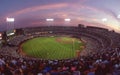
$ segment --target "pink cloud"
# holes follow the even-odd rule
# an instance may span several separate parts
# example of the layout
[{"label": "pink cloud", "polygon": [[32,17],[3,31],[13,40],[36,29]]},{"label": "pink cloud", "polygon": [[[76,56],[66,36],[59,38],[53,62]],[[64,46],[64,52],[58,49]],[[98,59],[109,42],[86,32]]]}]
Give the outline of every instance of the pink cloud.
[{"label": "pink cloud", "polygon": [[58,4],[53,4],[40,6],[36,6],[23,9],[15,12],[11,14],[8,15],[11,16],[17,16],[21,14],[29,13],[30,12],[34,12],[42,10],[55,9],[62,8],[67,6],[69,5],[65,3],[62,3]]},{"label": "pink cloud", "polygon": [[[13,16],[18,16],[22,14],[26,14],[28,13],[42,11],[44,10],[55,9],[67,8],[69,9],[57,11],[51,14],[52,13],[46,12],[48,13],[43,13],[44,17],[50,17],[61,18],[65,19],[63,18],[72,18],[76,20],[77,21],[73,21],[72,23],[77,25],[78,23],[82,23],[87,25],[91,25],[98,26],[98,25],[102,27],[107,27],[107,26],[100,24],[99,24],[98,19],[96,19],[92,17],[91,16],[90,14],[86,15],[85,16],[83,12],[83,14],[80,12],[78,11],[82,9],[88,10],[94,13],[96,13],[95,15],[96,17],[98,16],[99,17],[99,14],[103,15],[103,14],[109,17],[111,17],[115,20],[116,20],[114,15],[110,12],[106,10],[98,8],[85,5],[81,4],[77,4],[71,3],[70,4],[64,3],[60,3],[58,4],[52,4],[40,6],[37,6],[26,8],[22,10],[17,11],[11,14],[8,15]],[[38,25],[42,23],[38,22],[33,22],[32,25],[36,24]],[[55,23],[57,24],[63,24],[63,22],[59,22],[61,21],[57,22]],[[37,13],[36,15],[38,15],[38,16],[35,17],[37,18],[40,18],[41,14],[40,17]],[[83,0],[83,2],[87,1],[89,0]],[[87,22],[87,20],[89,20],[92,22]],[[98,22],[98,23],[94,23],[97,22]],[[96,15],[97,14],[98,14],[97,16]],[[85,22],[82,22],[83,21]]]},{"label": "pink cloud", "polygon": [[[98,8],[90,6],[89,6],[82,4],[71,4],[73,8],[74,9],[78,10],[85,9],[91,10],[92,12],[100,14],[104,14],[109,16],[115,19],[116,20],[117,20],[115,14],[109,10],[105,9]],[[83,0],[83,2],[87,1],[89,0]]]}]

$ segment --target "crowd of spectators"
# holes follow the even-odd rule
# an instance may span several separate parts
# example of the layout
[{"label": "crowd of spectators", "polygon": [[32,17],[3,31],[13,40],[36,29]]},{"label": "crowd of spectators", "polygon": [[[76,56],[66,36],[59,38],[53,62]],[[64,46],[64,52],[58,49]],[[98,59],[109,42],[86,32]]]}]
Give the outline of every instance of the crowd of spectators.
[{"label": "crowd of spectators", "polygon": [[2,54],[0,54],[0,75],[120,75],[120,48],[116,48],[112,49],[106,50],[100,53],[92,54],[86,57],[82,57],[82,56],[77,58],[71,59],[55,60],[41,60],[26,58],[18,57],[14,57]]},{"label": "crowd of spectators", "polygon": [[[12,47],[6,46],[1,49],[3,50],[0,50],[0,75],[120,75],[120,43],[118,46],[118,44],[120,41],[120,35],[117,34],[113,32],[108,32],[106,29],[105,31],[103,30],[95,29],[92,33],[91,29],[88,29],[84,31],[84,28],[83,30],[81,29],[80,31],[75,28],[72,28],[73,31],[71,31],[71,28],[67,28],[67,27],[65,28],[69,30],[64,32],[66,33],[64,34],[75,34],[84,36],[84,35],[88,36],[94,40],[96,40],[95,42],[91,42],[91,44],[95,45],[94,44],[96,41],[96,43],[95,47],[99,49],[95,50],[84,50],[86,51],[90,51],[89,54],[86,56],[81,55],[80,57],[71,59],[55,60],[49,60],[26,57],[18,54],[17,53],[18,46],[21,42],[22,41],[33,38],[33,37],[37,37],[42,36],[35,32],[36,30],[36,29],[30,30],[28,28],[28,32],[31,31],[29,35],[29,33],[26,33],[26,35],[22,35],[16,36],[11,40],[9,40],[9,45],[15,45]],[[40,29],[43,32],[45,30],[51,31],[50,29],[45,27],[45,28]],[[53,26],[52,30],[54,29],[55,33],[56,34],[59,29],[58,27],[55,32],[55,28]],[[62,29],[63,31],[60,30],[60,33],[63,33],[65,30],[63,26]],[[79,31],[75,33],[72,32],[75,31]],[[37,31],[39,32],[39,29],[38,27]],[[106,41],[106,37],[108,38]],[[103,44],[100,46],[98,45]],[[32,36],[31,34],[32,31]],[[98,44],[97,42],[98,40]]]}]

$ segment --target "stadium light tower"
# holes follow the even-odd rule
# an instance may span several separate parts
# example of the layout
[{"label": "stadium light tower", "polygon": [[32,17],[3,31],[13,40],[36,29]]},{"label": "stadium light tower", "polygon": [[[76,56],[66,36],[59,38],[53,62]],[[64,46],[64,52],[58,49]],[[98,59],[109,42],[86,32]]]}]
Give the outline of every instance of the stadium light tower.
[{"label": "stadium light tower", "polygon": [[120,19],[120,15],[119,15],[116,17]]},{"label": "stadium light tower", "polygon": [[53,24],[54,19],[52,18],[48,18],[47,17],[46,22],[48,25],[48,26],[52,26]]},{"label": "stadium light tower", "polygon": [[46,21],[51,22],[55,20],[51,18],[47,18],[49,19],[46,19]]},{"label": "stadium light tower", "polygon": [[10,29],[14,29],[14,23],[15,19],[13,18],[8,18],[7,16],[6,20],[7,24],[7,30]]},{"label": "stadium light tower", "polygon": [[8,18],[7,16],[6,21],[7,22],[14,22],[16,20],[13,18]]},{"label": "stadium light tower", "polygon": [[70,22],[72,20],[68,18],[67,18],[63,20],[66,22]]},{"label": "stadium light tower", "polygon": [[103,22],[107,22],[107,18],[103,18],[102,20]]}]

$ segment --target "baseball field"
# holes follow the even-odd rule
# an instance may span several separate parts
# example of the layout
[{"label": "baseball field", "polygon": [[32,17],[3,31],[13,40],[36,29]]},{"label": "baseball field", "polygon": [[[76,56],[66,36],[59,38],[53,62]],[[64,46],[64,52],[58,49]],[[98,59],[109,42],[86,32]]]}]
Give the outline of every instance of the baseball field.
[{"label": "baseball field", "polygon": [[81,51],[84,47],[84,43],[80,40],[76,38],[70,37],[65,37],[67,36],[63,37],[64,36],[60,37],[56,37],[52,36],[53,37],[39,37],[31,39],[26,41],[21,45],[22,51],[26,56],[35,57],[35,58],[48,59],[53,60],[57,59],[61,60],[59,59],[64,59],[75,58],[76,56],[76,51],[79,50]]}]

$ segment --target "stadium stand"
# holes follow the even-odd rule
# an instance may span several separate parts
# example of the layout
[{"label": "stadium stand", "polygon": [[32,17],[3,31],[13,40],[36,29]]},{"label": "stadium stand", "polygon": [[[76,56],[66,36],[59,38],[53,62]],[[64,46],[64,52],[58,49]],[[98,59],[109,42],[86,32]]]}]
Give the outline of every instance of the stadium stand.
[{"label": "stadium stand", "polygon": [[[23,30],[23,34],[20,34],[15,36],[11,39],[8,42],[8,44],[0,49],[0,75],[120,75],[120,34],[103,28],[94,27],[90,27],[90,26],[87,27],[80,25],[77,27],[70,27],[58,26],[46,27],[26,28],[21,29],[19,30]],[[58,36],[67,35],[71,36],[87,41],[86,47],[81,53],[80,57],[78,58],[69,59],[57,60],[48,60],[37,58],[28,57],[24,55],[21,55],[19,49],[19,45],[25,41],[32,38],[46,36],[53,36],[51,35]]]}]

